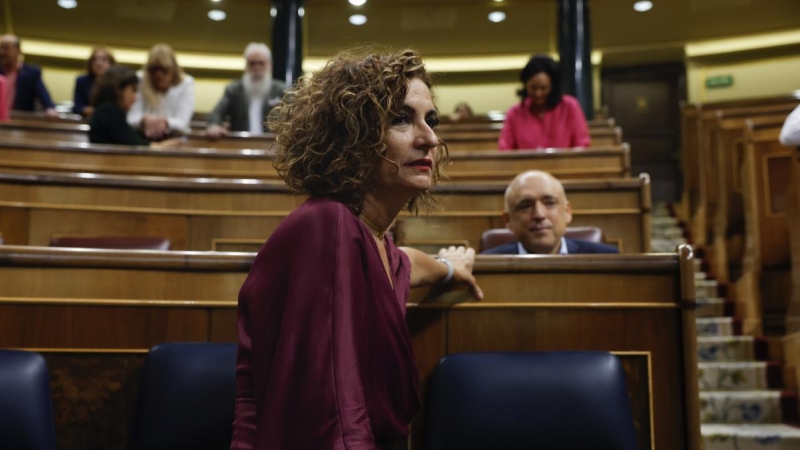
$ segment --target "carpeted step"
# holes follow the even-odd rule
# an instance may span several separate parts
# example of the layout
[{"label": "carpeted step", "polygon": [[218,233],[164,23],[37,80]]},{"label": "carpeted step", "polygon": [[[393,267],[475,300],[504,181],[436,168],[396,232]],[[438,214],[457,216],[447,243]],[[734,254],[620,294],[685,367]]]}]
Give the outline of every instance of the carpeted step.
[{"label": "carpeted step", "polygon": [[726,362],[698,363],[698,370],[699,386],[702,391],[733,391],[767,389],[783,389],[783,366],[776,362],[766,362],[748,361],[746,362]]},{"label": "carpeted step", "polygon": [[776,390],[755,390],[751,391],[704,391],[700,393],[701,417],[701,422],[706,423],[748,424],[789,423],[796,422],[798,418],[797,401],[797,396],[792,392]]},{"label": "carpeted step", "polygon": [[665,215],[659,216],[655,214],[651,214],[651,229],[654,233],[658,230],[665,228],[680,228],[680,221],[676,218]]},{"label": "carpeted step", "polygon": [[720,296],[718,292],[718,281],[711,279],[706,279],[702,280],[695,280],[695,294],[697,299],[704,298],[715,298]]},{"label": "carpeted step", "polygon": [[762,361],[767,360],[769,356],[767,340],[747,335],[749,336],[698,337],[697,341],[699,362],[720,362],[753,361],[753,360]]},{"label": "carpeted step", "polygon": [[684,240],[668,239],[662,239],[653,237],[651,240],[651,248],[652,252],[657,253],[674,253],[677,247],[686,243]]},{"label": "carpeted step", "polygon": [[723,298],[697,298],[698,307],[696,311],[696,316],[699,318],[707,318],[728,317],[733,316],[734,308],[734,303]]},{"label": "carpeted step", "polygon": [[656,239],[673,240],[684,240],[684,232],[681,228],[675,227],[662,227],[664,228],[653,229],[651,236]]},{"label": "carpeted step", "polygon": [[742,332],[742,325],[741,320],[729,317],[711,317],[709,318],[702,318],[696,319],[696,328],[698,337],[716,337],[740,335]]},{"label": "carpeted step", "polygon": [[768,425],[740,425],[718,424],[702,424],[701,429],[704,450],[800,450],[800,428],[780,424]]}]

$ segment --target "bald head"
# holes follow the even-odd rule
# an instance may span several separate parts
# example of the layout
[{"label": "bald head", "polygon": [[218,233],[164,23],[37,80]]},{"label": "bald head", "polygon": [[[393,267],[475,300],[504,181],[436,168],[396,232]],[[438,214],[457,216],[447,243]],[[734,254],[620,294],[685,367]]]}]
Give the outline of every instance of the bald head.
[{"label": "bald head", "polygon": [[531,170],[518,174],[510,183],[505,192],[505,212],[510,212],[517,200],[518,192],[529,185],[546,186],[548,192],[555,195],[566,203],[566,195],[563,186],[560,181],[548,173],[543,171]]},{"label": "bald head", "polygon": [[505,193],[505,211],[503,216],[507,226],[527,251],[534,254],[546,254],[558,252],[566,227],[572,220],[571,208],[567,200],[563,186],[558,180],[548,173],[540,171],[527,171],[516,176],[509,185]]},{"label": "bald head", "polygon": [[13,68],[17,64],[21,52],[20,47],[20,42],[17,36],[10,34],[6,34],[1,36],[0,37],[0,64],[7,70]]}]

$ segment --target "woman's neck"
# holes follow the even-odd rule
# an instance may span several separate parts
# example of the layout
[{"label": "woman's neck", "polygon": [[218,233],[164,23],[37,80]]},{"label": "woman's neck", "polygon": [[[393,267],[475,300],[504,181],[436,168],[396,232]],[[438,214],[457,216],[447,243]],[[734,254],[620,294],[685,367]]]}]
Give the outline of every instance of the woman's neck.
[{"label": "woman's neck", "polygon": [[360,215],[363,219],[367,219],[363,221],[378,234],[387,231],[409,199],[393,198],[388,198],[372,193],[368,193],[365,197],[364,203]]}]

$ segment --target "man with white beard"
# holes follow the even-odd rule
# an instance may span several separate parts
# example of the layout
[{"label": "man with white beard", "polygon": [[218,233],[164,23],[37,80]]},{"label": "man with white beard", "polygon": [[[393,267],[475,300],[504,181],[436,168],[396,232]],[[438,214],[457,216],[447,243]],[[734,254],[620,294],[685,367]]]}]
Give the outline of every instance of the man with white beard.
[{"label": "man with white beard", "polygon": [[[271,76],[272,64],[271,52],[264,43],[249,43],[244,52],[246,63],[245,73],[241,79],[233,82],[227,86],[223,96],[208,117],[208,126],[206,130],[206,135],[213,140],[227,135],[228,131],[242,131],[261,135],[264,131],[264,121],[270,110],[280,101],[285,89],[285,85],[282,81],[273,80]],[[227,119],[230,125],[228,130],[222,125]]]}]

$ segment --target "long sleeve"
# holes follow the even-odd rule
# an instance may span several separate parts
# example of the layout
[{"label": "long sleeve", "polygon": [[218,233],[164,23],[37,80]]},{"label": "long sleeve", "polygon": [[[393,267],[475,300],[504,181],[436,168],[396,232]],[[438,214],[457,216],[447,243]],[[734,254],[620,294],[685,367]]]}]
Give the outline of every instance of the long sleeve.
[{"label": "long sleeve", "polygon": [[569,102],[570,108],[570,112],[568,116],[569,124],[564,124],[570,128],[571,138],[570,147],[581,147],[583,148],[591,146],[591,139],[586,118],[580,105],[576,100]]},{"label": "long sleeve", "polygon": [[[259,253],[239,296],[237,382],[236,414],[231,449],[336,450],[377,450],[379,443],[407,436],[407,424],[418,405],[416,374],[409,334],[401,307],[387,279],[376,249],[370,249],[370,235],[353,224],[358,220],[343,205],[327,200],[310,200],[284,220]],[[410,274],[409,268],[402,273],[406,299]]]},{"label": "long sleeve", "polygon": [[796,146],[800,145],[800,106],[797,106],[790,114],[785,121],[781,130],[780,139],[781,144],[788,146]]},{"label": "long sleeve", "polygon": [[43,82],[41,72],[39,72],[38,77],[35,84],[36,97],[41,101],[42,106],[48,109],[54,108],[55,106],[46,87]]},{"label": "long sleeve", "polygon": [[502,151],[507,150],[513,150],[517,149],[516,137],[517,107],[512,107],[507,112],[505,120],[499,136],[498,149]]},{"label": "long sleeve", "polygon": [[126,123],[125,114],[119,107],[110,103],[99,105],[91,117],[90,124],[89,139],[91,143],[129,145],[140,145],[144,146],[149,145],[149,142],[139,137],[135,130]]},{"label": "long sleeve", "polygon": [[90,88],[89,86],[90,79],[86,76],[81,76],[76,79],[75,87],[73,97],[73,113],[78,114],[83,114],[83,110],[89,103]]},{"label": "long sleeve", "polygon": [[195,106],[194,83],[194,79],[190,76],[184,74],[184,81],[180,84],[170,89],[167,95],[167,99],[169,108],[169,114],[167,118],[170,129],[188,133],[191,130],[190,125]]},{"label": "long sleeve", "polygon": [[230,100],[231,90],[230,84],[225,90],[222,97],[218,102],[212,111],[207,117],[207,121],[209,125],[221,125],[225,118],[229,113],[229,109],[231,104]]}]

